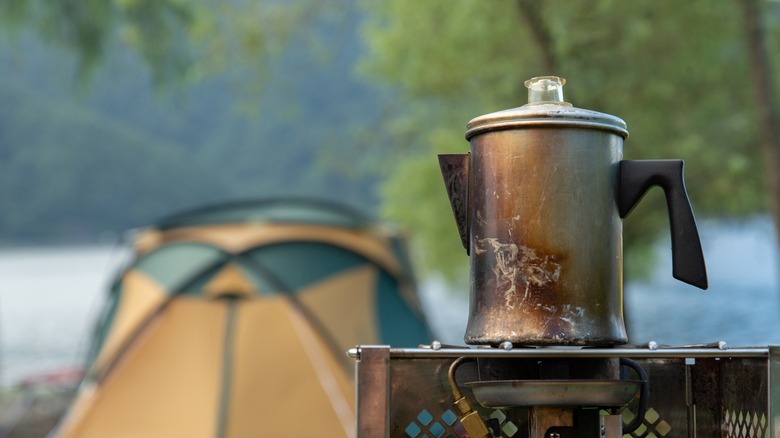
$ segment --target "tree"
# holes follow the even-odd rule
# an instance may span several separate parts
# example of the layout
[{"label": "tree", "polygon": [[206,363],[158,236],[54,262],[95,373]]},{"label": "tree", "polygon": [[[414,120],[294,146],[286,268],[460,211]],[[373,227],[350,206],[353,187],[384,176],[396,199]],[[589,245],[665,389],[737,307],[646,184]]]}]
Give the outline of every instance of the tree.
[{"label": "tree", "polygon": [[[457,2],[400,0],[392,2],[366,1],[369,16],[365,34],[374,55],[363,60],[362,71],[398,90],[398,107],[405,108],[383,132],[385,139],[407,155],[387,177],[387,214],[405,223],[423,236],[423,261],[432,266],[442,267],[454,275],[464,272],[463,257],[435,161],[436,152],[464,152],[468,146],[462,138],[467,120],[481,114],[524,104],[523,80],[535,76],[554,74],[568,78],[565,94],[574,105],[619,116],[628,122],[630,136],[625,145],[626,159],[679,158],[686,160],[686,181],[691,200],[699,217],[742,216],[766,211],[767,199],[763,187],[761,143],[755,128],[756,106],[750,98],[751,89],[742,85],[750,72],[738,2],[719,2],[716,8],[706,0],[672,3],[652,1],[540,2],[521,0],[488,3],[476,1]],[[626,221],[625,234],[628,267],[647,254],[665,226],[663,197],[653,192]]]},{"label": "tree", "polygon": [[195,8],[185,2],[174,0],[118,0],[104,1],[60,0],[56,2],[33,0],[9,0],[0,3],[0,22],[13,31],[31,30],[51,42],[72,51],[77,54],[81,71],[85,76],[94,69],[104,57],[105,53],[120,42],[133,46],[139,54],[152,68],[155,78],[160,81],[180,75],[188,61],[188,51],[184,46],[187,34],[194,33],[202,16]]},{"label": "tree", "polygon": [[[464,152],[468,146],[462,137],[466,121],[478,115],[523,104],[523,80],[533,76],[556,74],[567,78],[566,99],[577,106],[617,115],[628,122],[630,135],[624,150],[627,159],[660,158],[685,158],[687,187],[698,217],[738,217],[767,211],[767,190],[778,193],[777,182],[774,146],[761,147],[778,137],[767,128],[759,135],[757,119],[767,112],[750,95],[773,96],[770,61],[761,45],[777,33],[777,5],[747,0],[713,3],[706,0],[678,2],[600,0],[592,2],[509,0],[499,2],[430,0],[425,2],[362,0],[367,50],[360,71],[383,85],[393,98],[386,106],[382,124],[371,126],[370,141],[386,149],[369,148],[386,175],[385,213],[411,229],[419,239],[423,265],[455,275],[464,273],[465,259],[457,237],[435,159],[436,152]],[[195,80],[239,63],[253,68],[253,75],[262,77],[271,56],[282,53],[287,42],[308,31],[312,16],[337,17],[352,1],[244,2],[209,2],[202,0],[114,0],[106,2],[63,0],[54,5],[44,0],[13,0],[0,4],[0,14],[7,24],[27,24],[80,53],[86,70],[113,44],[131,44],[161,80],[175,76],[180,81]],[[625,234],[629,265],[647,254],[665,226],[663,198],[653,192],[626,221]],[[743,85],[753,71],[755,88]],[[762,116],[766,128],[778,115]],[[758,14],[755,8],[763,8],[776,14]]]},{"label": "tree", "polygon": [[14,35],[30,30],[51,43],[70,51],[78,57],[82,79],[89,79],[91,73],[105,60],[106,54],[122,46],[130,47],[147,65],[157,85],[187,84],[215,74],[252,67],[254,76],[248,83],[245,76],[237,79],[256,87],[267,72],[269,59],[282,53],[291,39],[306,33],[305,29],[315,21],[336,20],[341,16],[341,9],[332,6],[339,1],[298,0],[294,2],[253,1],[243,2],[196,0],[59,0],[55,2],[43,0],[8,0],[0,3],[0,23]]},{"label": "tree", "polygon": [[775,220],[776,236],[780,245],[780,126],[780,109],[778,109],[777,98],[773,81],[771,61],[767,52],[765,30],[761,19],[760,6],[757,0],[741,0],[740,4],[742,8],[745,32],[745,37],[755,97],[757,116],[762,148],[766,190],[769,196],[770,211]]}]

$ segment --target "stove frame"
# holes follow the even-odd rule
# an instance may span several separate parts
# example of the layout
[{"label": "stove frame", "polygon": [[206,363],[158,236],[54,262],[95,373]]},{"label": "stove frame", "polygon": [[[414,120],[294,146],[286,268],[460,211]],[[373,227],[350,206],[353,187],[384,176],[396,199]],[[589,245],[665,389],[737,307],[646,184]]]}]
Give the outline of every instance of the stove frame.
[{"label": "stove frame", "polygon": [[[366,345],[351,349],[347,354],[356,359],[357,405],[357,434],[358,438],[421,437],[462,437],[466,434],[452,405],[454,401],[447,375],[450,366],[457,358],[552,359],[604,358],[630,358],[642,365],[649,377],[650,391],[648,408],[641,427],[624,437],[762,437],[780,438],[780,346],[723,349],[698,346],[671,348],[517,348],[510,350],[491,348],[441,348],[426,346],[419,348],[394,348],[383,346]],[[501,438],[529,438],[530,408],[487,409],[478,405],[468,387],[461,384],[460,388],[483,418],[489,419],[501,432]],[[458,367],[457,382],[478,381],[476,363],[469,361]],[[630,423],[635,416],[637,400],[635,398],[622,413],[623,424]]]}]

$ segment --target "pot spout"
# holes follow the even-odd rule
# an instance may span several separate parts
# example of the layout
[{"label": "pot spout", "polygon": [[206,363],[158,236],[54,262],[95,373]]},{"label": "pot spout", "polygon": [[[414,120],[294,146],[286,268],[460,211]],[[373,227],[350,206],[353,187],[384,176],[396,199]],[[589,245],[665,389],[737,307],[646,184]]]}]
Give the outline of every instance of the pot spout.
[{"label": "pot spout", "polygon": [[468,202],[469,180],[469,163],[470,153],[464,154],[438,154],[440,167],[451,206],[456,222],[458,231],[463,245],[467,253],[469,253],[469,223],[468,219],[469,207]]}]

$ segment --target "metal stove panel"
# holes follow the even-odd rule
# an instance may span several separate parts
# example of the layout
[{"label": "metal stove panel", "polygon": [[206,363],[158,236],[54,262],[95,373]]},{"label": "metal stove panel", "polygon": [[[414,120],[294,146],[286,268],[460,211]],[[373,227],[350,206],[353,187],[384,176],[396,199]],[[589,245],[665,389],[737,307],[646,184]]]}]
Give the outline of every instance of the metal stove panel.
[{"label": "metal stove panel", "polygon": [[[720,437],[729,438],[780,437],[780,409],[771,395],[772,386],[771,375],[780,375],[780,354],[769,362],[767,350],[691,350],[689,358],[684,350],[664,351],[636,350],[614,350],[615,356],[635,358],[648,374],[650,385],[648,409],[639,428],[623,438],[648,437]],[[366,355],[358,352],[358,437],[437,437],[465,437],[466,433],[452,405],[454,401],[447,375],[450,366],[457,357],[498,357],[496,350],[457,349],[450,352],[370,347]],[[488,409],[475,405],[472,392],[462,383],[477,380],[476,362],[468,361],[458,368],[456,375],[461,390],[472,402],[482,418],[487,420],[501,438],[526,438],[530,436],[530,408]],[[638,400],[633,400],[623,412],[623,425],[629,424],[636,415]],[[586,355],[603,357],[613,354],[608,348],[598,351],[571,351],[573,357]],[[514,351],[504,356],[526,358],[540,356],[539,351],[521,352]],[[360,397],[375,401],[374,405],[362,402]]]},{"label": "metal stove panel", "polygon": [[[644,437],[655,436],[659,437],[676,436],[685,436],[685,432],[688,428],[688,414],[686,404],[686,367],[684,359],[676,358],[646,359],[637,361],[647,372],[650,385],[648,408],[642,423],[635,432],[623,436],[628,437]],[[633,421],[638,410],[638,399],[634,399],[623,413],[623,419],[624,427]]]}]

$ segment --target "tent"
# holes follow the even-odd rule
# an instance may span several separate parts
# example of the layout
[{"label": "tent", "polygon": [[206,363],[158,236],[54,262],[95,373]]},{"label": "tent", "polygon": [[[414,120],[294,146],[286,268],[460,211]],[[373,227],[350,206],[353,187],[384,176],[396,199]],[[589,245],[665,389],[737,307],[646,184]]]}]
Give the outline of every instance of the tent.
[{"label": "tent", "polygon": [[358,344],[377,343],[412,347],[430,340],[401,236],[355,212],[338,205],[318,201],[281,199],[220,205],[174,215],[140,232],[134,240],[135,258],[112,285],[108,302],[97,327],[84,382],[54,436],[68,437],[228,437],[289,436],[345,437],[354,436],[355,402],[352,361],[344,352]]}]

